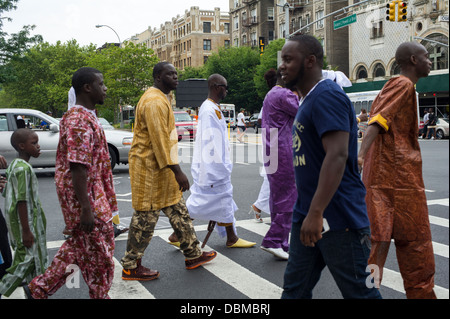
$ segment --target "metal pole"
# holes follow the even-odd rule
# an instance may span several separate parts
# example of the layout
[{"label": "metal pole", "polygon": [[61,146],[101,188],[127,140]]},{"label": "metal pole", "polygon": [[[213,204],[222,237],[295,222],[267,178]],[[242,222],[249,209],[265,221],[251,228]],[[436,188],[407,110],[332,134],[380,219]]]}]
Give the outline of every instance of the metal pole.
[{"label": "metal pole", "polygon": [[105,27],[107,27],[111,29],[116,35],[119,41],[119,46],[121,46],[121,41],[119,36],[115,30],[111,27],[107,25],[96,25],[96,28]]},{"label": "metal pole", "polygon": [[375,1],[373,0],[365,0],[360,2],[359,2],[349,6],[342,8],[331,13],[306,25],[302,27],[298,30],[289,35],[288,38],[289,38],[295,35],[300,32],[304,29],[318,22],[338,13],[342,11],[345,11],[350,8],[366,3],[370,1]]}]

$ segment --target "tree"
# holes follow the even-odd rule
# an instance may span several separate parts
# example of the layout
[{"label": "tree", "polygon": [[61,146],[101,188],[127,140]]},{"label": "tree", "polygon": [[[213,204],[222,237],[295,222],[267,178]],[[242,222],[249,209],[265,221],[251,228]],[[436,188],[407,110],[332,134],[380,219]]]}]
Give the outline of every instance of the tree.
[{"label": "tree", "polygon": [[138,45],[128,42],[125,46],[119,47],[111,45],[104,49],[93,52],[87,60],[87,65],[98,69],[103,73],[105,85],[108,87],[107,98],[104,106],[100,109],[104,111],[107,109],[114,112],[113,114],[118,114],[118,104],[123,106],[130,105],[135,106],[146,89],[153,85],[153,68],[159,61],[153,50],[147,48],[143,45]]},{"label": "tree", "polygon": [[271,42],[266,48],[264,52],[261,56],[260,63],[256,68],[255,76],[254,77],[255,87],[260,98],[263,100],[269,89],[264,78],[265,73],[272,68],[276,70],[278,65],[278,51],[281,51],[285,43],[285,39],[283,38]]},{"label": "tree", "polygon": [[104,106],[100,108],[100,114],[112,121],[119,105],[136,105],[144,90],[153,84],[152,72],[154,66],[158,61],[152,50],[141,46],[137,46],[131,43],[122,48],[111,46],[105,49],[97,50],[94,45],[80,47],[75,39],[62,44],[59,40],[54,46],[48,43],[42,43],[32,48],[20,58],[12,58],[6,66],[12,71],[9,80],[3,84],[3,91],[0,101],[2,107],[22,107],[36,109],[46,112],[50,111],[55,115],[61,116],[67,110],[68,92],[71,86],[71,79],[74,72],[81,67],[88,66],[99,69],[103,74],[105,83],[108,88],[107,97]]},{"label": "tree", "polygon": [[14,107],[22,107],[36,109],[46,112],[50,111],[54,114],[61,114],[67,110],[67,105],[68,91],[71,86],[71,77],[75,70],[86,65],[86,60],[90,51],[94,51],[96,47],[92,46],[81,48],[74,39],[64,44],[57,42],[54,46],[47,43],[42,43],[32,48],[21,57],[13,57],[7,65],[11,73],[8,81],[2,84],[9,101],[9,106]]},{"label": "tree", "polygon": [[260,109],[262,105],[262,100],[258,95],[256,91],[253,76],[260,61],[260,54],[258,50],[247,47],[231,47],[229,48],[221,48],[218,53],[213,54],[208,60],[205,65],[205,77],[209,77],[211,74],[218,73],[224,76],[227,80],[229,88],[228,97],[221,103],[231,103],[236,105],[237,109],[244,108],[248,111],[252,112]]},{"label": "tree", "polygon": [[19,0],[0,0],[0,84],[8,80],[11,75],[11,70],[6,65],[13,57],[17,58],[21,56],[21,54],[27,50],[33,45],[42,42],[42,36],[38,35],[30,36],[30,32],[36,27],[33,25],[24,26],[22,30],[17,33],[9,35],[5,32],[3,32],[3,27],[4,19],[11,22],[11,19],[3,16],[5,11],[6,12],[16,9],[16,4]]}]

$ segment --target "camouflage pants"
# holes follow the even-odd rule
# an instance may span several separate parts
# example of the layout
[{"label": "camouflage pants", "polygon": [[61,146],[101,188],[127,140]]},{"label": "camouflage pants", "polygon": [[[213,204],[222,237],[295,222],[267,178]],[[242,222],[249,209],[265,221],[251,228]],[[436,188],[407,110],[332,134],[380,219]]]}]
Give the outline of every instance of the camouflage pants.
[{"label": "camouflage pants", "polygon": [[[133,269],[137,267],[136,261],[142,258],[145,250],[148,246],[153,236],[155,227],[159,218],[159,211],[135,211],[131,220],[126,252],[121,261],[122,266],[126,269]],[[187,259],[198,258],[202,253],[201,248],[194,229],[193,224],[188,212],[184,199],[182,198],[178,204],[161,209],[169,219],[171,225],[180,242],[180,248]]]}]

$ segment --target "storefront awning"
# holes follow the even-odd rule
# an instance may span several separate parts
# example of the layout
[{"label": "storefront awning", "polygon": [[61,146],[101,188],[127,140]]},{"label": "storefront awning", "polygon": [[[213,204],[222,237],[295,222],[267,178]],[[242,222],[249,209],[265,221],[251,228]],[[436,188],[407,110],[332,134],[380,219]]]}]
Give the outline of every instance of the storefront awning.
[{"label": "storefront awning", "polygon": [[[424,93],[449,92],[449,73],[445,74],[431,75],[425,78],[421,78],[418,82],[416,87],[417,93]],[[360,83],[353,83],[352,87],[344,88],[345,92],[348,93],[361,92],[368,91],[381,90],[387,80],[381,81],[375,81]]]}]

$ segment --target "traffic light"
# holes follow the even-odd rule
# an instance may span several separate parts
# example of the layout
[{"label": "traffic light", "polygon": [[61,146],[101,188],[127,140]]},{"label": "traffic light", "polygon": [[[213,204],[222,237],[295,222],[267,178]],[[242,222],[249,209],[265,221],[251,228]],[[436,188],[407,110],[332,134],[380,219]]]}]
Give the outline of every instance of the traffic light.
[{"label": "traffic light", "polygon": [[264,37],[259,37],[259,41],[260,55],[263,55],[265,47],[265,41]]},{"label": "traffic light", "polygon": [[407,21],[407,3],[405,2],[400,1],[398,4],[398,14],[397,21],[401,22],[406,21]]},{"label": "traffic light", "polygon": [[386,10],[386,20],[389,21],[395,21],[396,13],[396,2],[394,1],[392,1],[385,5],[388,10]]}]

